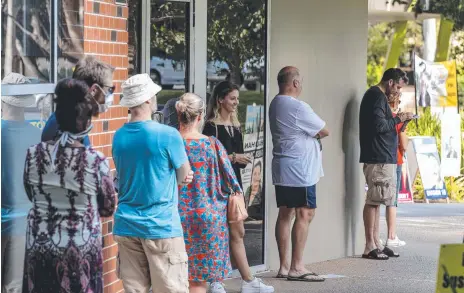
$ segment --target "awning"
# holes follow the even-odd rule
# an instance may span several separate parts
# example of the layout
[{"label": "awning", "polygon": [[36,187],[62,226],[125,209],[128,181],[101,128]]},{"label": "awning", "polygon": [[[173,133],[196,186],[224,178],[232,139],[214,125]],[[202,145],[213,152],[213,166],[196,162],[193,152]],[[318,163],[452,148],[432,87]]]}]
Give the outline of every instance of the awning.
[{"label": "awning", "polygon": [[408,21],[422,21],[426,19],[440,19],[440,14],[426,13],[422,13],[417,16],[417,20],[415,17],[415,13],[413,12],[392,11],[382,10],[368,10],[368,21],[371,23],[385,22]]}]

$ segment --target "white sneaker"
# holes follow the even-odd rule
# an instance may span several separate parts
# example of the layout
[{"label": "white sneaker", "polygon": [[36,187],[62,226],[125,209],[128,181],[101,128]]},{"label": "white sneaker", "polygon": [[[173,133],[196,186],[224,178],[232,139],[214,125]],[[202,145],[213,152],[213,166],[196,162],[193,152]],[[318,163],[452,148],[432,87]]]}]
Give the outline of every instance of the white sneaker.
[{"label": "white sneaker", "polygon": [[398,247],[405,246],[406,244],[406,242],[399,239],[397,235],[394,240],[388,239],[387,238],[386,245],[388,247]]},{"label": "white sneaker", "polygon": [[242,286],[241,293],[270,293],[274,292],[274,287],[270,286],[264,284],[261,279],[257,278],[255,278],[250,282],[242,281]]},{"label": "white sneaker", "polygon": [[219,282],[215,282],[210,284],[210,293],[226,293],[225,289],[223,284]]}]

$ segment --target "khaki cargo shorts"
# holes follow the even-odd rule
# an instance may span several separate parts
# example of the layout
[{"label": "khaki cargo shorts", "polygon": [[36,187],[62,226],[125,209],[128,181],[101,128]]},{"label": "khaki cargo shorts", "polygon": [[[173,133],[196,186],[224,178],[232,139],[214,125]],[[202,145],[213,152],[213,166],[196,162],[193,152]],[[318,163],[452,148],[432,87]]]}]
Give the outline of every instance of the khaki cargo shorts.
[{"label": "khaki cargo shorts", "polygon": [[154,293],[189,293],[188,270],[188,258],[183,237],[163,239],[147,239],[132,237],[123,237],[114,235],[114,238],[118,245],[119,250],[116,269],[118,277],[122,280],[124,289],[126,293],[148,292],[151,286]]},{"label": "khaki cargo shorts", "polygon": [[383,204],[387,206],[393,206],[395,202],[396,195],[397,175],[396,176],[397,164],[364,164],[363,170],[368,187],[366,198],[366,204],[371,205],[379,205]]}]

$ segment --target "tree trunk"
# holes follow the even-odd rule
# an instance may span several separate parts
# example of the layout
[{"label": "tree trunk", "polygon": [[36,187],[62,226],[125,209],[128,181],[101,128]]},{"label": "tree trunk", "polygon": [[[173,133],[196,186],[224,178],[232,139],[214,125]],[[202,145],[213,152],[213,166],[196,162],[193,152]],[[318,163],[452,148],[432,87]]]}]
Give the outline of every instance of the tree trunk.
[{"label": "tree trunk", "polygon": [[230,81],[235,84],[239,86],[241,86],[243,82],[241,72],[241,66],[240,58],[238,53],[234,51],[231,60],[228,60],[227,63],[229,67],[230,73]]}]

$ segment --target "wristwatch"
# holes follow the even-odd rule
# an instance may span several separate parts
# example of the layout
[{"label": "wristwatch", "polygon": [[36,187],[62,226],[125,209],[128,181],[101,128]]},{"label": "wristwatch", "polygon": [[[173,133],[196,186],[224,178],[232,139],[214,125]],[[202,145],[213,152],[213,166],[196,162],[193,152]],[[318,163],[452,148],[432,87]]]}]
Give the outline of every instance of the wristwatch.
[{"label": "wristwatch", "polygon": [[234,151],[232,154],[232,163],[235,164],[236,162],[236,154]]}]

